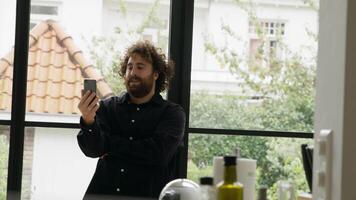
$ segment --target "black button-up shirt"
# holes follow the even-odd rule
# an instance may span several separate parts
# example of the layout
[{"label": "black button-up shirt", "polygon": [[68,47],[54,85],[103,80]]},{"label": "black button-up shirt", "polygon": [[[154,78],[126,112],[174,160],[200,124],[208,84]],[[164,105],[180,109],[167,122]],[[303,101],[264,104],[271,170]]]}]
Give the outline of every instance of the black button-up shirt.
[{"label": "black button-up shirt", "polygon": [[181,142],[184,134],[185,118],[185,114],[181,106],[165,100],[159,94],[155,94],[149,102],[139,105],[130,103],[128,92],[120,97],[112,97],[100,102],[100,106],[96,114],[95,123],[89,126],[85,125],[82,119],[80,120],[81,129],[77,137],[79,146],[85,155],[89,157],[101,157],[98,161],[95,173],[85,195],[92,194],[119,195],[151,197],[158,197],[160,192],[167,182],[173,179],[173,170],[171,162],[172,158]]}]

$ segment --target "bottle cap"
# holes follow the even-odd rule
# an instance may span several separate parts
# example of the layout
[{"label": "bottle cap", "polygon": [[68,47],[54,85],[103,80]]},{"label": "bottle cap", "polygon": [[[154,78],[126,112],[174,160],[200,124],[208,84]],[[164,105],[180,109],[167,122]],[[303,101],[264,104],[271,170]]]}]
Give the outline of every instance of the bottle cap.
[{"label": "bottle cap", "polygon": [[236,161],[237,157],[235,156],[224,156],[224,165],[227,166],[236,165]]},{"label": "bottle cap", "polygon": [[256,200],[267,200],[267,187],[266,185],[262,185],[259,187],[258,194],[258,199]]},{"label": "bottle cap", "polygon": [[200,185],[213,185],[213,178],[211,177],[201,177],[200,180]]}]

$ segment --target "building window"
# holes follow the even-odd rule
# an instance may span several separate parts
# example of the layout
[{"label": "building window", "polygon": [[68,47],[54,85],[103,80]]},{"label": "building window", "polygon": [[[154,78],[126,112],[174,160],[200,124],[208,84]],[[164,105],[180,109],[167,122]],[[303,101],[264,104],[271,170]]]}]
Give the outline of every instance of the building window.
[{"label": "building window", "polygon": [[31,29],[36,26],[39,22],[44,21],[49,19],[58,21],[60,17],[61,3],[59,2],[36,2],[36,1],[32,3],[31,8],[31,12],[30,29]]},{"label": "building window", "polygon": [[250,63],[264,66],[268,66],[272,59],[283,59],[283,54],[280,48],[279,44],[285,35],[285,22],[274,20],[259,20],[256,22],[249,21],[250,48],[249,53]]},{"label": "building window", "polygon": [[31,8],[31,12],[32,14],[49,15],[58,15],[58,6],[54,6],[38,5],[32,5]]},{"label": "building window", "polygon": [[283,22],[275,20],[259,20],[256,22],[249,21],[249,33],[252,34],[262,34],[270,36],[276,36],[281,35],[282,37],[285,33],[285,22]]}]

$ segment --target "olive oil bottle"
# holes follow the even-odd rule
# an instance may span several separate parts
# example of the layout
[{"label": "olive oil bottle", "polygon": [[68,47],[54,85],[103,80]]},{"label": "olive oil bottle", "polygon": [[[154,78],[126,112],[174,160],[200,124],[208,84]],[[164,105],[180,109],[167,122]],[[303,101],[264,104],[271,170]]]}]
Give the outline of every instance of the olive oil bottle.
[{"label": "olive oil bottle", "polygon": [[237,178],[236,165],[237,160],[236,156],[225,156],[224,159],[224,180],[220,183],[218,184],[217,195],[217,200],[243,200],[243,186],[241,183],[237,182]]}]

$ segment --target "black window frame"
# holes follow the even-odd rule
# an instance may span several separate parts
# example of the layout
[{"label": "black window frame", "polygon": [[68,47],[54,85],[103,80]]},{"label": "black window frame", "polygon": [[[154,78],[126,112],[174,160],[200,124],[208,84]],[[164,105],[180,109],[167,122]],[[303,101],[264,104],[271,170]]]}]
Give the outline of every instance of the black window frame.
[{"label": "black window frame", "polygon": [[[190,100],[191,68],[193,24],[194,14],[194,0],[171,0],[169,39],[169,57],[173,59],[176,65],[175,72],[175,78],[172,80],[170,89],[168,92],[168,99],[181,105],[185,109],[187,120],[183,148],[180,148],[176,158],[178,162],[176,168],[178,169],[176,173],[177,177],[185,178],[187,175],[188,133],[207,134],[234,135],[237,136],[241,135],[250,136],[303,138],[313,138],[313,133],[254,130],[216,129],[200,128],[189,128]],[[10,125],[10,136],[7,189],[7,200],[21,200],[21,190],[23,157],[24,139],[24,131],[26,127],[74,128],[79,128],[79,124],[75,123],[37,122],[29,121],[25,121],[25,114],[26,99],[28,47],[30,19],[30,14],[31,0],[17,0],[16,12],[15,45],[14,60],[12,105],[11,116],[11,120],[0,120],[0,125]]]}]

